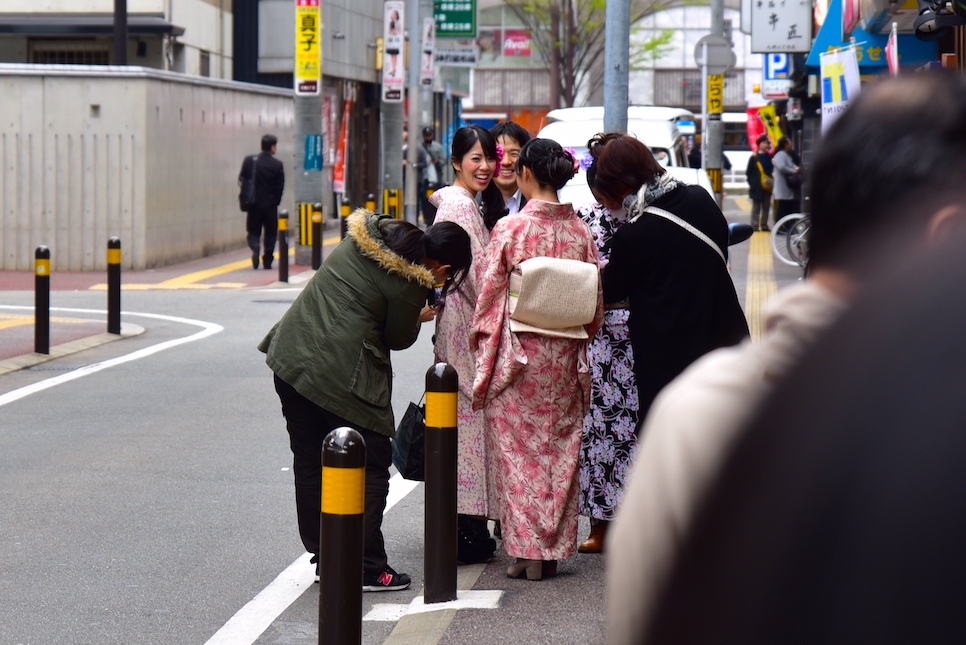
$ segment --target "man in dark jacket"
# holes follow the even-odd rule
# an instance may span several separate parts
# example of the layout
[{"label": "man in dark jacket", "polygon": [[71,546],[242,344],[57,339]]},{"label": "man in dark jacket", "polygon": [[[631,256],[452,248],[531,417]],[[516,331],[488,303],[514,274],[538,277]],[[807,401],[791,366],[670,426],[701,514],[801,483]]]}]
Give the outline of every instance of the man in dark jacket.
[{"label": "man in dark jacket", "polygon": [[259,268],[259,242],[264,227],[264,251],[262,258],[265,269],[271,269],[277,235],[277,209],[282,197],[284,186],[284,168],[282,162],[274,158],[277,148],[277,138],[272,135],[264,135],[261,141],[261,154],[257,156],[249,156],[244,159],[239,178],[239,183],[246,178],[251,178],[254,165],[255,199],[254,205],[248,210],[246,223],[248,238],[248,244],[252,251],[252,262],[254,270]]},{"label": "man in dark jacket", "polygon": [[773,163],[769,153],[771,145],[767,134],[762,134],[757,138],[758,151],[750,157],[746,170],[746,176],[749,187],[749,197],[752,201],[751,224],[756,231],[769,231],[768,221],[772,195],[771,189],[766,190],[763,186],[762,179],[762,171],[770,178],[774,177]]}]

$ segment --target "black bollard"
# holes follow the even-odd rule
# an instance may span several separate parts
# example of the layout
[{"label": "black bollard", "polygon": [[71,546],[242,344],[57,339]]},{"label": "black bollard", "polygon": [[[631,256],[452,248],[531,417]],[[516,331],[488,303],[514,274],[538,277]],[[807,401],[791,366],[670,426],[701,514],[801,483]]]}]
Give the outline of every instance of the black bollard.
[{"label": "black bollard", "polygon": [[40,245],[35,252],[35,352],[42,354],[49,354],[50,342],[50,254],[48,247]]},{"label": "black bollard", "polygon": [[331,431],[323,441],[322,466],[321,529],[319,603],[319,645],[359,645],[362,641],[362,595],[366,449],[364,440],[359,432],[346,426]]},{"label": "black bollard", "polygon": [[122,255],[120,238],[111,236],[108,243],[107,259],[108,269],[108,293],[107,316],[108,323],[107,328],[108,333],[121,334],[121,261]]},{"label": "black bollard", "polygon": [[289,260],[288,237],[288,214],[287,210],[282,210],[279,214],[278,218],[279,262],[279,282],[289,282]]},{"label": "black bollard", "polygon": [[347,219],[350,214],[351,207],[348,199],[343,197],[340,206],[340,217],[341,221],[340,226],[340,232],[341,240],[345,238],[347,230]]},{"label": "black bollard", "polygon": [[439,362],[429,369],[426,375],[425,484],[425,536],[424,559],[425,580],[424,603],[446,602],[457,599],[457,551],[458,539],[457,516],[457,406],[458,376],[456,370],[446,362]]},{"label": "black bollard", "polygon": [[322,203],[314,203],[312,213],[312,268],[316,270],[320,268],[322,261]]}]

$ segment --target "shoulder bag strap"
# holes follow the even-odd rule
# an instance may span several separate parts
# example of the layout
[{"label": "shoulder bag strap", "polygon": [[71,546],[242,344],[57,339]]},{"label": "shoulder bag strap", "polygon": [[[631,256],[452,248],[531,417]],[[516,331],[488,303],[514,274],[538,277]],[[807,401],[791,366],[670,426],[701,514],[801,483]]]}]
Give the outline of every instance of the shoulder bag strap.
[{"label": "shoulder bag strap", "polygon": [[629,223],[636,222],[645,212],[668,220],[678,225],[704,242],[716,252],[723,262],[727,263],[725,256],[719,246],[709,237],[704,233],[679,217],[663,209],[653,206],[649,206],[644,208],[641,212],[629,221]]}]

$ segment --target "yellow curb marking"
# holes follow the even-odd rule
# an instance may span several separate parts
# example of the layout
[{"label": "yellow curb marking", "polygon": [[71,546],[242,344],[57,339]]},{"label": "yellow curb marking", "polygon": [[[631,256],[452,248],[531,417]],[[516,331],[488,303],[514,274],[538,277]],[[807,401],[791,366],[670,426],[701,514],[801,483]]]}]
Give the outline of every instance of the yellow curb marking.
[{"label": "yellow curb marking", "polygon": [[752,199],[745,197],[734,197],[733,199],[736,204],[741,210],[746,212],[750,212],[752,208]]},{"label": "yellow curb marking", "polygon": [[[213,284],[197,284],[204,280],[224,274],[240,270],[251,266],[251,259],[246,259],[229,263],[209,269],[189,273],[158,283],[122,283],[122,291],[129,290],[133,291],[154,290],[194,289],[198,290],[215,289],[240,289],[246,287],[248,283],[234,282],[221,282]],[[341,237],[331,237],[323,240],[323,246],[329,246],[337,244],[341,241]],[[107,291],[107,284],[94,284],[89,290]],[[289,250],[289,257],[294,256],[295,248]],[[273,257],[278,258],[277,251]]]},{"label": "yellow curb marking", "polygon": [[[21,326],[30,325],[34,323],[34,316],[16,316],[0,314],[0,330]],[[51,317],[50,322],[75,324],[84,323],[96,323],[101,321],[76,319],[69,318]]]},{"label": "yellow curb marking", "polygon": [[766,300],[774,294],[777,288],[774,277],[774,267],[769,232],[759,231],[752,234],[749,254],[746,285],[746,312],[749,324],[749,328],[752,339],[759,339],[763,332],[761,319],[763,306]]}]

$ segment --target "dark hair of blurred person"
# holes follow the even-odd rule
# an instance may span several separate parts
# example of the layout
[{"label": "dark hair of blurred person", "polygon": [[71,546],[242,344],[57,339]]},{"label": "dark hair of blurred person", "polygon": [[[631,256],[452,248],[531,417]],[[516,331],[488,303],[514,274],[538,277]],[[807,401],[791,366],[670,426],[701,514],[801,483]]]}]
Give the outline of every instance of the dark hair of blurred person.
[{"label": "dark hair of blurred person", "polygon": [[966,78],[959,74],[941,72],[911,76],[867,87],[824,136],[812,162],[809,182],[811,202],[810,265],[858,271],[864,263],[856,257],[855,249],[874,238],[883,257],[901,250],[925,233],[937,211],[950,204],[966,202],[966,153]]}]

